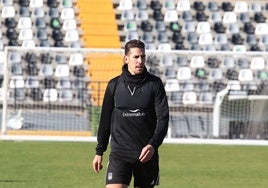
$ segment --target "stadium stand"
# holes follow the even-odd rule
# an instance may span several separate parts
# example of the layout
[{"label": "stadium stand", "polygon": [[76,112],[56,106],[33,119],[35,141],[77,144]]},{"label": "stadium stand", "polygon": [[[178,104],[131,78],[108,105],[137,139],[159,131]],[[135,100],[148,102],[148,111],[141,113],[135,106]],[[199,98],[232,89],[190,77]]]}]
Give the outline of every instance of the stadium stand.
[{"label": "stadium stand", "polygon": [[[170,105],[177,107],[181,105],[185,107],[197,104],[203,107],[211,107],[217,92],[226,86],[232,89],[248,92],[257,91],[261,83],[267,79],[267,60],[262,57],[244,58],[240,56],[217,56],[207,53],[202,55],[203,51],[236,52],[246,52],[251,51],[266,52],[268,48],[268,26],[267,19],[268,3],[264,1],[218,1],[170,0],[68,0],[1,0],[0,5],[1,18],[0,27],[0,78],[2,87],[4,47],[9,46],[36,47],[91,48],[109,48],[122,49],[125,42],[135,38],[143,40],[148,50],[156,50],[168,52],[172,50],[187,50],[199,53],[192,56],[186,54],[178,57],[174,54],[147,56],[148,69],[161,77],[165,85]],[[20,101],[26,101],[27,97],[34,101],[66,101],[77,100],[84,101],[90,96],[94,105],[100,106],[105,88],[108,80],[119,73],[122,65],[122,54],[90,54],[75,53],[71,54],[37,53],[26,53],[9,53],[8,60],[12,77],[8,86],[12,89],[10,96]],[[200,132],[191,132],[187,116],[181,117],[171,117],[172,123],[179,120],[186,127],[183,132],[174,131],[174,136],[182,136],[182,133],[203,136],[209,132],[211,128],[206,127]],[[194,121],[199,122],[201,127],[202,121],[198,116]],[[42,63],[37,65],[37,61]]]}]

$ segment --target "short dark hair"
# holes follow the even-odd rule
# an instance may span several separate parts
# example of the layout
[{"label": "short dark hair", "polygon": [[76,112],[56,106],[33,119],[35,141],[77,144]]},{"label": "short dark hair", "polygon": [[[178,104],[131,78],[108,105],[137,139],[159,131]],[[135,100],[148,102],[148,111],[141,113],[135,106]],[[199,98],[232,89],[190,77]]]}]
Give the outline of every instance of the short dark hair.
[{"label": "short dark hair", "polygon": [[133,48],[139,48],[145,50],[145,44],[141,41],[137,39],[135,39],[128,41],[125,45],[125,55],[127,55],[130,49]]}]

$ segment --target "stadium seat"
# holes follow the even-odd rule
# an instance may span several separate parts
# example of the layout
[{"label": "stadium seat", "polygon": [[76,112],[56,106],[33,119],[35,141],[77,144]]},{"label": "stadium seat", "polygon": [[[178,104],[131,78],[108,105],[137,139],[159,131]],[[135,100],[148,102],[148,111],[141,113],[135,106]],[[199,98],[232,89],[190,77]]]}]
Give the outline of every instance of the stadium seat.
[{"label": "stadium seat", "polygon": [[178,20],[178,14],[176,10],[167,10],[164,15],[164,22],[177,22]]},{"label": "stadium seat", "polygon": [[255,26],[254,28],[253,24],[249,23],[245,23],[244,26],[243,30],[244,30],[245,33],[250,34],[254,34],[255,30]]},{"label": "stadium seat", "polygon": [[52,8],[58,7],[58,4],[57,0],[47,0],[46,3],[48,7],[54,7]]},{"label": "stadium seat", "polygon": [[73,75],[76,77],[83,78],[85,75],[85,68],[82,66],[74,66],[73,69]]},{"label": "stadium seat", "polygon": [[8,5],[2,7],[1,16],[3,18],[11,18],[15,16],[15,11],[16,13],[14,6]]},{"label": "stadium seat", "polygon": [[1,0],[0,3],[1,6],[12,5],[13,5],[13,0]]},{"label": "stadium seat", "polygon": [[237,64],[239,68],[249,68],[250,62],[250,61],[246,56],[245,58],[241,57],[239,58],[237,58],[237,63],[235,64]]},{"label": "stadium seat", "polygon": [[227,11],[229,12],[224,12],[222,22],[224,23],[222,24],[236,23],[237,21],[237,17],[236,13],[231,11],[232,12]]},{"label": "stadium seat", "polygon": [[170,43],[161,43],[159,44],[158,45],[157,50],[162,51],[171,51],[172,49]]},{"label": "stadium seat", "polygon": [[25,100],[26,96],[26,92],[24,88],[17,88],[13,90],[12,94],[12,98],[16,101],[18,100],[21,101]]},{"label": "stadium seat", "polygon": [[132,20],[124,22],[124,31],[126,32],[133,31],[137,31],[137,24],[135,20]]},{"label": "stadium seat", "polygon": [[226,29],[226,34],[230,34],[239,33],[240,31],[239,25],[236,23],[229,23],[231,24],[227,24]]},{"label": "stadium seat", "polygon": [[210,71],[208,79],[211,80],[221,80],[223,78],[223,74],[221,69],[217,68],[213,69],[210,69]]},{"label": "stadium seat", "polygon": [[196,27],[194,22],[184,22],[182,29],[183,32],[186,33],[196,32]]},{"label": "stadium seat", "polygon": [[198,11],[197,13],[196,11],[195,19],[199,22],[203,22],[207,21],[207,17],[205,13],[202,11]]},{"label": "stadium seat", "polygon": [[207,20],[211,23],[223,22],[222,21],[222,17],[220,13],[221,12],[211,12],[209,16],[209,20]]},{"label": "stadium seat", "polygon": [[33,31],[32,29],[21,29],[19,33],[19,35],[18,39],[21,40],[29,40],[33,39],[33,34],[34,36]]},{"label": "stadium seat", "polygon": [[166,31],[166,26],[164,21],[156,21],[155,26],[155,30],[158,32]]},{"label": "stadium seat", "polygon": [[153,15],[153,19],[156,21],[164,21],[164,17],[165,17],[163,13],[162,14],[161,10],[154,10]]},{"label": "stadium seat", "polygon": [[4,25],[5,23],[5,25],[8,29],[11,28],[15,28],[17,26],[17,22],[16,22],[15,18],[11,17],[13,18],[5,18]]},{"label": "stadium seat", "polygon": [[126,42],[130,41],[128,40],[139,39],[139,35],[137,31],[130,31],[126,33],[125,42]]},{"label": "stadium seat", "polygon": [[136,18],[135,16],[136,21],[140,21],[149,20],[149,14],[147,10],[138,10],[136,14]]},{"label": "stadium seat", "polygon": [[30,4],[28,5],[32,8],[41,7],[43,7],[43,0],[30,0]]},{"label": "stadium seat", "polygon": [[198,42],[198,37],[196,33],[197,32],[189,32],[188,34],[187,32],[186,39],[190,44],[197,44]]},{"label": "stadium seat", "polygon": [[239,81],[237,80],[230,80],[227,82],[227,86],[226,87],[230,90],[241,90],[241,86]]},{"label": "stadium seat", "polygon": [[30,95],[29,93],[30,98],[34,101],[41,101],[43,98],[43,94],[40,88],[34,88],[30,89]]},{"label": "stadium seat", "polygon": [[266,23],[257,23],[256,25],[255,32],[254,30],[255,35],[268,35],[268,24]]},{"label": "stadium seat", "polygon": [[253,45],[257,45],[257,43],[258,39],[257,39],[256,35],[252,34],[250,34],[246,36],[246,43],[252,46]]},{"label": "stadium seat", "polygon": [[59,98],[58,98],[60,102],[71,101],[73,101],[73,91],[71,90],[61,90],[57,93],[59,93]]},{"label": "stadium seat", "polygon": [[183,37],[180,32],[173,32],[172,36],[171,37],[172,41],[176,44],[182,44],[184,39],[183,38]]},{"label": "stadium seat", "polygon": [[75,13],[73,8],[62,8],[60,15],[60,17],[62,20],[69,19],[74,19],[75,17]]},{"label": "stadium seat", "polygon": [[250,22],[250,18],[251,20],[249,13],[250,12],[243,12],[239,14],[239,17],[238,17],[241,23],[246,23]]},{"label": "stadium seat", "polygon": [[33,8],[33,10],[31,16],[32,18],[36,18],[45,17],[45,11],[43,7],[37,7]]},{"label": "stadium seat", "polygon": [[60,64],[56,66],[55,73],[55,77],[68,77],[70,72],[69,66],[65,64]]},{"label": "stadium seat", "polygon": [[177,71],[177,79],[180,80],[187,80],[191,79],[192,75],[191,77],[192,72],[191,74],[191,69],[188,67],[179,67]]},{"label": "stadium seat", "polygon": [[55,60],[57,64],[67,64],[68,61],[66,56],[62,54],[56,54],[55,59]]},{"label": "stadium seat", "polygon": [[211,33],[201,33],[199,37],[199,40],[198,41],[199,45],[208,45],[213,44],[213,37]]},{"label": "stadium seat", "polygon": [[168,101],[170,106],[182,104],[183,92],[179,91],[172,91],[174,92],[170,92],[170,96],[168,97]]},{"label": "stadium seat", "polygon": [[212,92],[201,92],[199,96],[199,102],[202,104],[213,104],[214,100]]},{"label": "stadium seat", "polygon": [[250,64],[250,69],[253,70],[261,70],[265,69],[266,63],[265,65],[265,61],[263,57],[252,57]]},{"label": "stadium seat", "polygon": [[162,3],[160,1],[156,0],[152,0],[150,3],[150,8],[153,10],[160,10],[162,7]]},{"label": "stadium seat", "polygon": [[176,9],[176,5],[174,1],[175,0],[165,0],[163,3],[163,9],[166,10],[175,10]]},{"label": "stadium seat", "polygon": [[191,9],[191,5],[189,0],[178,0],[177,3],[177,8],[176,6],[177,11],[189,11]]},{"label": "stadium seat", "polygon": [[144,32],[141,37],[141,40],[146,43],[153,43],[154,42],[154,38],[152,32]]},{"label": "stadium seat", "polygon": [[36,35],[36,37],[39,39],[37,40],[43,41],[48,40],[48,34],[46,29],[38,29]]},{"label": "stadium seat", "polygon": [[173,57],[169,54],[165,54],[167,55],[162,55],[160,59],[159,66],[162,67],[173,66]]},{"label": "stadium seat", "polygon": [[176,79],[177,75],[177,70],[172,67],[167,67],[164,69],[163,78],[164,79]]},{"label": "stadium seat", "polygon": [[145,49],[146,47],[146,50],[157,50],[157,48],[156,44],[152,42],[153,43],[148,43],[144,44],[146,45]]},{"label": "stadium seat", "polygon": [[178,91],[180,90],[179,81],[176,79],[167,79],[165,85],[165,89],[167,92],[171,92]]},{"label": "stadium seat", "polygon": [[76,97],[79,101],[83,102],[87,102],[85,101],[89,100],[89,95],[86,90],[87,89],[78,89],[78,91],[76,93]]},{"label": "stadium seat", "polygon": [[213,12],[217,12],[219,10],[219,6],[217,2],[215,1],[209,1],[208,4],[208,9]]},{"label": "stadium seat", "polygon": [[215,36],[214,43],[217,44],[222,45],[223,44],[227,44],[228,42],[228,38],[226,34],[215,34]]},{"label": "stadium seat", "polygon": [[147,10],[148,7],[147,4],[146,0],[137,0],[136,5],[135,7],[139,10]]},{"label": "stadium seat", "polygon": [[186,105],[192,105],[197,103],[197,93],[193,91],[187,91],[183,93],[183,96],[182,103]]},{"label": "stadium seat", "polygon": [[83,65],[84,61],[84,58],[82,54],[80,53],[74,53],[70,55],[69,62],[68,61],[69,65],[74,66],[75,66]]},{"label": "stadium seat", "polygon": [[66,31],[69,30],[75,30],[77,26],[76,21],[75,19],[66,19],[65,21],[64,19],[62,26],[62,30]]},{"label": "stadium seat", "polygon": [[207,77],[207,71],[203,68],[196,68],[195,71],[195,77],[199,79],[206,79]]},{"label": "stadium seat", "polygon": [[53,7],[52,6],[49,10],[48,14],[50,18],[59,18],[60,17],[60,13],[58,9],[59,8]]},{"label": "stadium seat", "polygon": [[243,12],[247,12],[248,10],[248,3],[245,1],[239,1],[235,2],[234,8],[234,12],[239,13]]},{"label": "stadium seat", "polygon": [[191,81],[187,81],[189,80],[178,83],[180,84],[180,90],[184,92],[189,91],[194,91],[195,85],[194,87],[194,83]]},{"label": "stadium seat", "polygon": [[263,12],[256,12],[254,15],[254,21],[257,23],[265,23],[266,21],[266,17],[261,13]]},{"label": "stadium seat", "polygon": [[60,4],[58,4],[62,7],[73,7],[73,0],[60,0]]},{"label": "stadium seat", "polygon": [[67,30],[65,34],[64,41],[68,43],[71,42],[79,41],[79,34],[77,30]]},{"label": "stadium seat", "polygon": [[40,73],[38,73],[42,76],[50,76],[54,75],[54,71],[52,65],[48,64],[42,64],[40,67]]},{"label": "stadium seat", "polygon": [[145,32],[151,32],[153,30],[153,26],[151,22],[148,20],[142,20],[140,26],[141,30]]},{"label": "stadium seat", "polygon": [[32,48],[36,47],[35,41],[31,39],[27,40],[23,40],[21,46],[21,47],[28,48]]},{"label": "stadium seat", "polygon": [[24,81],[23,76],[21,76],[15,75],[11,77],[9,84],[9,88],[13,89],[16,88],[24,88],[25,84]]},{"label": "stadium seat", "polygon": [[194,16],[193,16],[191,11],[183,11],[181,16],[184,22],[190,22],[194,21],[194,17],[193,19]]},{"label": "stadium seat", "polygon": [[251,69],[240,69],[239,71],[239,75],[238,77],[239,81],[244,82],[248,82],[253,80],[253,73]]},{"label": "stadium seat", "polygon": [[32,21],[30,17],[20,17],[18,21],[17,28],[20,29],[27,29],[32,27]]},{"label": "stadium seat", "polygon": [[209,33],[210,31],[210,23],[208,22],[198,22],[197,26],[196,31],[198,34],[203,33]]},{"label": "stadium seat", "polygon": [[36,76],[28,76],[25,82],[25,87],[28,88],[39,88],[40,86],[40,82],[38,77]]},{"label": "stadium seat", "polygon": [[224,1],[221,3],[221,6],[222,10],[226,12],[230,12],[233,11],[233,7],[234,8],[232,4],[230,3],[232,2],[228,2]]},{"label": "stadium seat", "polygon": [[249,5],[249,12],[261,12],[262,11],[262,7],[260,3],[261,2],[250,2]]},{"label": "stadium seat", "polygon": [[120,0],[119,5],[117,8],[117,10],[128,10],[133,8],[132,0]]},{"label": "stadium seat", "polygon": [[130,20],[134,20],[135,19],[135,15],[133,9],[129,9],[127,10],[123,10],[122,14],[121,15],[121,20],[123,21]]},{"label": "stadium seat", "polygon": [[160,43],[168,43],[169,41],[169,40],[168,36],[166,32],[159,32],[157,35],[157,41]]},{"label": "stadium seat", "polygon": [[9,66],[11,66],[10,69],[12,70],[10,70],[12,75],[23,75],[23,71],[22,64],[20,63],[14,63]]},{"label": "stadium seat", "polygon": [[70,89],[71,87],[71,81],[69,77],[63,77],[59,78],[59,79],[56,84],[56,88],[59,89]]},{"label": "stadium seat", "polygon": [[195,55],[191,57],[190,66],[192,68],[200,68],[205,66],[205,60],[203,56],[199,55]]},{"label": "stadium seat", "polygon": [[51,89],[45,89],[43,95],[43,101],[46,102],[54,102],[58,100],[58,93],[56,89],[55,89],[49,88]]},{"label": "stadium seat", "polygon": [[188,66],[188,62],[187,57],[183,56],[179,57],[181,56],[177,57],[176,61],[176,65],[179,67],[187,67]]}]

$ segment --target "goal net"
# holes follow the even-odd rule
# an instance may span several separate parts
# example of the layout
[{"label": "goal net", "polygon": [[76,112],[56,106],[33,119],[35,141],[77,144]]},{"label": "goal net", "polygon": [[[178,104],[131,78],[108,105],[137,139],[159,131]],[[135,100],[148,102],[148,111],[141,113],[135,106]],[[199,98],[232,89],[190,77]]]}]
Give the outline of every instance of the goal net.
[{"label": "goal net", "polygon": [[[17,47],[6,47],[1,56],[5,61],[0,61],[1,79],[1,103],[2,107],[1,114],[1,139],[90,141],[96,139],[96,133],[98,126],[101,106],[105,89],[109,80],[120,73],[123,62],[123,49],[92,49],[40,48],[28,49]],[[158,76],[162,79],[167,94],[170,111],[169,129],[166,140],[176,142],[194,139],[199,142],[211,140],[227,140],[242,139],[263,140],[267,139],[267,95],[264,91],[267,74],[267,55],[263,53],[249,53],[190,51],[172,51],[146,50],[146,66],[148,71]]]},{"label": "goal net", "polygon": [[221,138],[234,139],[260,140],[268,140],[268,96],[266,92],[266,95],[262,94],[256,95],[230,95],[228,94],[224,96],[222,102],[219,107],[219,113],[220,114],[213,116],[219,118],[217,123],[217,119],[214,125],[214,136]]}]

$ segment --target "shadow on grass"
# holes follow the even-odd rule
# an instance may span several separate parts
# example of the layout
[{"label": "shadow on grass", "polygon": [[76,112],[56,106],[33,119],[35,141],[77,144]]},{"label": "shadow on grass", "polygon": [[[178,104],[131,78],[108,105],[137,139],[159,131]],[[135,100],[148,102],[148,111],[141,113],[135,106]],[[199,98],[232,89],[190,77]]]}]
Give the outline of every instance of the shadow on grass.
[{"label": "shadow on grass", "polygon": [[0,179],[0,183],[11,183],[24,182],[29,182],[25,180],[13,180],[9,179],[3,180]]}]

